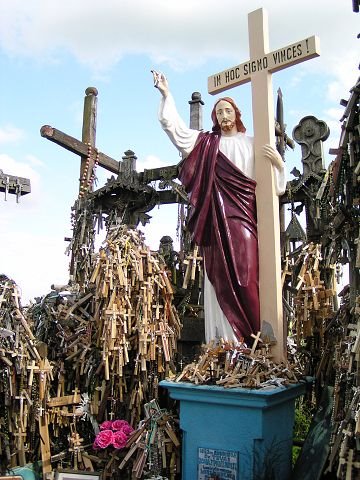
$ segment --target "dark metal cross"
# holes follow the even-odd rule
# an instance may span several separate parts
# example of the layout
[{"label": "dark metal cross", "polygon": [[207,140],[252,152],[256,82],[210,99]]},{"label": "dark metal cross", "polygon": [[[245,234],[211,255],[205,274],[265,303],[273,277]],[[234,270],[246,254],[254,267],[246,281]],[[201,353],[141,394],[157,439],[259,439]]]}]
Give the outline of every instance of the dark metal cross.
[{"label": "dark metal cross", "polygon": [[8,194],[12,194],[16,195],[16,200],[18,204],[20,197],[31,192],[31,187],[29,178],[20,177],[7,174],[0,170],[0,192],[4,192],[6,201]]}]

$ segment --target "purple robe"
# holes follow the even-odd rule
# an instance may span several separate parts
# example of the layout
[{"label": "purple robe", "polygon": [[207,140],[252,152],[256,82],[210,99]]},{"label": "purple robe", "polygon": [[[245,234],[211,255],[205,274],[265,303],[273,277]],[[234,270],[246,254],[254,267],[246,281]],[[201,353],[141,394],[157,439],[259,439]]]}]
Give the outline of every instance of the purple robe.
[{"label": "purple robe", "polygon": [[219,305],[233,329],[238,340],[244,338],[246,342],[251,343],[251,334],[260,331],[260,318],[258,279],[258,252],[255,190],[256,182],[245,175],[219,150],[220,135],[208,132],[200,134],[196,146],[182,164],[179,178],[190,195],[190,213],[188,226],[194,241],[201,247],[209,280],[214,287]]}]

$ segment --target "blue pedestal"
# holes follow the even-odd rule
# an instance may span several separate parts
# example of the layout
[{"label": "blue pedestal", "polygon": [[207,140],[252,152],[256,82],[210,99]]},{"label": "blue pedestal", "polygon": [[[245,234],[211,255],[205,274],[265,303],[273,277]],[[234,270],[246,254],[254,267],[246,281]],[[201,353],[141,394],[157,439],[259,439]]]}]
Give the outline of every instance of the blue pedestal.
[{"label": "blue pedestal", "polygon": [[277,387],[270,390],[253,390],[238,388],[228,389],[216,386],[197,386],[187,383],[163,381],[159,384],[168,390],[172,399],[180,400],[180,426],[183,432],[182,457],[182,480],[289,480],[291,473],[291,455],[293,432],[295,398],[305,393],[305,384],[297,384],[284,388]]}]

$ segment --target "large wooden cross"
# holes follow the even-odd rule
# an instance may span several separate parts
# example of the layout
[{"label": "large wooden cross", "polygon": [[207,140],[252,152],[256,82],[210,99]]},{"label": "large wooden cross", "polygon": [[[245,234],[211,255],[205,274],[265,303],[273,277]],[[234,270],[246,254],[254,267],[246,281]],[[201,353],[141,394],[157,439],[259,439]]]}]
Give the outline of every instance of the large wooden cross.
[{"label": "large wooden cross", "polygon": [[[82,141],[70,136],[59,130],[48,125],[42,126],[40,132],[42,137],[46,138],[51,141],[80,156],[81,157],[80,176],[80,184],[83,177],[86,164],[86,160],[89,155],[89,146],[95,149],[96,127],[97,91],[94,87],[90,87],[85,90],[86,95],[84,101],[83,127],[82,132]],[[98,152],[98,161],[99,165],[111,172],[118,174],[121,169],[121,163],[101,152]],[[89,167],[86,172],[85,177],[86,182],[90,179],[91,172],[94,166],[94,158],[91,158]]]},{"label": "large wooden cross", "polygon": [[262,146],[269,144],[275,147],[274,134],[274,108],[272,84],[272,73],[304,61],[319,55],[319,41],[317,37],[313,36],[274,51],[269,52],[268,18],[266,12],[262,8],[248,14],[249,41],[250,47],[250,59],[244,63],[208,77],[208,90],[210,94],[216,94],[234,87],[251,81],[254,134],[255,164],[258,228],[259,258],[260,315],[263,331],[270,326],[277,341],[273,351],[276,359],[281,361],[286,355],[286,338],[283,322],[281,278],[279,211],[278,197],[275,192],[272,167],[269,161],[264,158],[261,152]]},{"label": "large wooden cross", "polygon": [[[95,154],[97,157],[98,165],[110,172],[118,175],[123,174],[129,178],[131,174],[137,177],[137,181],[148,184],[157,180],[166,179],[172,179],[176,178],[178,170],[177,165],[146,170],[143,172],[135,172],[134,160],[136,157],[131,150],[126,151],[122,161],[118,161],[102,152],[98,151],[95,146],[97,113],[97,89],[93,87],[88,87],[85,92],[83,116],[82,139],[81,141],[49,125],[43,125],[40,130],[41,136],[55,143],[73,153],[81,157],[79,190],[84,179],[86,184],[90,179],[94,166]],[[168,196],[169,190],[162,190],[157,192],[163,203],[176,203],[176,195]],[[191,103],[198,112],[199,106],[202,102],[200,94],[195,93]],[[193,128],[197,128],[196,123],[196,111],[192,116]],[[2,187],[1,180],[1,169],[0,172],[0,192]],[[26,193],[23,188],[22,194]],[[89,149],[91,153],[89,156]]]}]

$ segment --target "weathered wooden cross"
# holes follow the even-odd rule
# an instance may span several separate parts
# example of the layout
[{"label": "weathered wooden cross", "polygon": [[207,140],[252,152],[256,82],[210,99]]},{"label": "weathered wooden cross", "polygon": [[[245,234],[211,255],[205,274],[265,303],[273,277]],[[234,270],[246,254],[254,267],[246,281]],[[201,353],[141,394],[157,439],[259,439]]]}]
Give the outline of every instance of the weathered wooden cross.
[{"label": "weathered wooden cross", "polygon": [[271,326],[277,343],[273,350],[274,356],[278,361],[286,356],[286,339],[283,322],[281,278],[280,243],[279,212],[278,198],[275,192],[272,167],[269,161],[262,157],[261,148],[267,144],[275,145],[274,136],[274,111],[272,81],[272,73],[304,61],[319,55],[319,41],[317,37],[313,36],[274,51],[269,52],[268,18],[266,13],[262,8],[248,14],[250,54],[250,59],[244,63],[208,77],[208,90],[210,94],[216,94],[234,87],[251,81],[254,135],[255,163],[258,229],[259,256],[260,315],[263,330],[266,321]]},{"label": "weathered wooden cross", "polygon": [[[42,137],[46,138],[51,141],[80,156],[81,157],[80,176],[80,186],[83,179],[87,183],[90,179],[91,173],[94,167],[94,154],[89,154],[89,149],[95,149],[96,129],[97,96],[98,92],[93,86],[86,89],[84,103],[83,128],[82,135],[82,141],[70,136],[55,128],[48,125],[42,126],[40,132]],[[121,163],[101,152],[97,152],[98,160],[99,165],[111,172],[118,174],[121,169]],[[90,160],[87,170],[85,172],[87,159]]]}]

